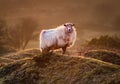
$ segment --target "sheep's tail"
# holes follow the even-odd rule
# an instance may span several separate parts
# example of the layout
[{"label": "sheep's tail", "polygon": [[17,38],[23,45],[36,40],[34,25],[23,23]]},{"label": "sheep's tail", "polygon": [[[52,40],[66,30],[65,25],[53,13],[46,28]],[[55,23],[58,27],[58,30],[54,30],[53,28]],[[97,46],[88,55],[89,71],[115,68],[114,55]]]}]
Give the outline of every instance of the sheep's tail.
[{"label": "sheep's tail", "polygon": [[40,41],[41,39],[46,32],[46,30],[42,30],[40,34]]},{"label": "sheep's tail", "polygon": [[45,45],[44,42],[44,38],[43,40],[44,36],[44,35],[46,31],[46,30],[42,30],[40,34],[40,39],[39,37],[40,43],[40,50],[42,51]]},{"label": "sheep's tail", "polygon": [[42,30],[41,33],[42,34],[46,33],[46,30]]}]

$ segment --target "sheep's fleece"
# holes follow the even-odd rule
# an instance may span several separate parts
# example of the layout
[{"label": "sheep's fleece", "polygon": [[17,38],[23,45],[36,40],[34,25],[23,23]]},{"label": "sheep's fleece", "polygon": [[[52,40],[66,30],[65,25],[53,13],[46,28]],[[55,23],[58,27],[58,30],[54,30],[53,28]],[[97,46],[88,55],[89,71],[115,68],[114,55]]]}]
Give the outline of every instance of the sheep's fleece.
[{"label": "sheep's fleece", "polygon": [[65,52],[67,47],[71,47],[74,43],[76,39],[76,31],[73,23],[66,23],[64,24],[59,26],[55,28],[46,30],[42,30],[40,34],[40,50],[44,53],[55,50],[56,49],[62,48],[63,52],[64,55]]}]

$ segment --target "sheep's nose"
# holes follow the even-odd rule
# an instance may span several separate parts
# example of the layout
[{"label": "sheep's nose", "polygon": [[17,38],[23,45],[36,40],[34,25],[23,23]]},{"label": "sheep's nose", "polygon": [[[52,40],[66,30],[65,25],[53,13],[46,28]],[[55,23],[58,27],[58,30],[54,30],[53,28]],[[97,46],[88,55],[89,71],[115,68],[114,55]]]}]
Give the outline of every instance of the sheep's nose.
[{"label": "sheep's nose", "polygon": [[72,29],[68,29],[68,31],[70,34],[73,30]]},{"label": "sheep's nose", "polygon": [[67,30],[70,32],[71,30],[72,29]]}]

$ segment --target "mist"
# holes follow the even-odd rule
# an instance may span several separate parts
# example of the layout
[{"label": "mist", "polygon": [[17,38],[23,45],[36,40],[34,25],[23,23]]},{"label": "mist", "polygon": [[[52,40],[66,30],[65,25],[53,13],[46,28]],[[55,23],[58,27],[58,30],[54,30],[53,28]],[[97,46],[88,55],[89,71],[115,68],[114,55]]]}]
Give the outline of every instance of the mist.
[{"label": "mist", "polygon": [[66,22],[70,22],[74,23],[78,34],[79,38],[77,38],[78,41],[83,42],[87,39],[101,35],[105,34],[114,35],[119,35],[120,31],[120,4],[119,6],[120,1],[118,0],[0,0],[0,17],[6,19],[9,25],[12,25],[17,23],[18,21],[19,23],[20,18],[28,17],[32,18],[38,22],[39,24],[38,32],[40,32],[41,29],[44,29],[53,28],[62,24]]}]

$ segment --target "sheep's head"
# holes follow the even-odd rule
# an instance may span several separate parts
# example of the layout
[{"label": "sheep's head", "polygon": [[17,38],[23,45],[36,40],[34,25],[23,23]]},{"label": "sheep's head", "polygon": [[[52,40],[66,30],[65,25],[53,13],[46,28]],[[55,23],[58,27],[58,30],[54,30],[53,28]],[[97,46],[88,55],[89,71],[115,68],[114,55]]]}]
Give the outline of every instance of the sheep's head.
[{"label": "sheep's head", "polygon": [[67,33],[72,33],[74,29],[74,24],[72,23],[66,23],[64,24],[66,32]]}]

